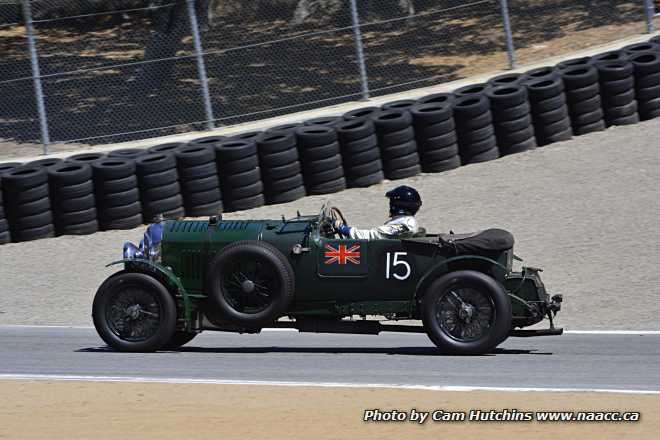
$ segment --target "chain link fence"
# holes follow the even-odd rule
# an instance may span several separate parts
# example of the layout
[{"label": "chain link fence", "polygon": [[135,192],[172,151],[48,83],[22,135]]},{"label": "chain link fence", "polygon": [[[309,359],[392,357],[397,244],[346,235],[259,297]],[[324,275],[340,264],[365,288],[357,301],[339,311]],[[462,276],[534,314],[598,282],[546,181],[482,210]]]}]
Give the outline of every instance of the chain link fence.
[{"label": "chain link fence", "polygon": [[0,158],[88,145],[135,140],[218,127],[423,87],[534,61],[654,30],[654,1],[574,0],[257,0],[248,2],[237,0],[0,0]]}]

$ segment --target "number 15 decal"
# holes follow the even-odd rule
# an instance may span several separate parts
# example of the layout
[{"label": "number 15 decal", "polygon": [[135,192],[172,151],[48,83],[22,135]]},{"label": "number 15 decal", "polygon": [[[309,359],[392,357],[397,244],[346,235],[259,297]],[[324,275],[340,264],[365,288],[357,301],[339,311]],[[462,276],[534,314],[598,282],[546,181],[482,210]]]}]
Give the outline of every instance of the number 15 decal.
[{"label": "number 15 decal", "polygon": [[[386,271],[385,275],[386,279],[390,279],[392,276],[398,280],[405,280],[410,277],[411,273],[411,267],[409,263],[404,260],[399,258],[407,255],[407,252],[396,252],[392,253],[388,252],[386,255]],[[401,274],[400,270],[398,274],[396,271],[397,266],[403,266],[405,269],[405,273]]]}]

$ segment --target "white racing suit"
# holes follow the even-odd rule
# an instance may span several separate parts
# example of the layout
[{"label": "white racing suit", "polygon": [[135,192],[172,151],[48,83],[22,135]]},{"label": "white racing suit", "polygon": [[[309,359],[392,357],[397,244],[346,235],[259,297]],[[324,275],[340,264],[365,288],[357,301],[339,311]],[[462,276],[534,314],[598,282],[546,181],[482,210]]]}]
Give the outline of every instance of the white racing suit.
[{"label": "white racing suit", "polygon": [[367,240],[389,238],[403,238],[412,236],[420,230],[416,219],[412,216],[405,216],[401,215],[389,219],[384,225],[370,229],[360,229],[353,227],[349,227],[348,238],[355,239],[362,239]]}]

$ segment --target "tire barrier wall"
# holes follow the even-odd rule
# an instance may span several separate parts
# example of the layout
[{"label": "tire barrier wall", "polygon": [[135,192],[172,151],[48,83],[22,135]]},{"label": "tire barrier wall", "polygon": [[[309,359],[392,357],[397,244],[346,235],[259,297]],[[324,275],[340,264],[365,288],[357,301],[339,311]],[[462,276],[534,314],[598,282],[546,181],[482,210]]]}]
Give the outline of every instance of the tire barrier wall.
[{"label": "tire barrier wall", "polygon": [[328,116],[273,127],[267,130],[246,132],[231,137],[209,136],[190,141],[159,144],[146,149],[117,149],[108,154],[90,153],[73,155],[64,160],[49,158],[26,163],[0,163],[0,244],[67,234],[87,234],[102,230],[134,228],[159,216],[206,216],[296,200],[308,194],[330,194],[348,188],[367,187],[389,179],[407,178],[423,172],[435,173],[528,150],[615,125],[626,125],[660,116],[660,36],[646,42],[626,46],[621,49],[570,60],[520,73],[509,73],[492,77],[488,82],[462,87],[451,93],[435,93],[416,100],[406,99],[390,102],[378,107],[357,108],[341,116]]}]

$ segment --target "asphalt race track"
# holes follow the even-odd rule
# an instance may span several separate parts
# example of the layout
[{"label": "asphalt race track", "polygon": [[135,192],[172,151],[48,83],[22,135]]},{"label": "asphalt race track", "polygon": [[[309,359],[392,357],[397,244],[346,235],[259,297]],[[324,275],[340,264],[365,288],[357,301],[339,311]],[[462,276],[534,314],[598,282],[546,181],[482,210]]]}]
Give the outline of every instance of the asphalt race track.
[{"label": "asphalt race track", "polygon": [[376,336],[352,335],[303,334],[289,331],[266,331],[259,335],[241,335],[207,332],[199,336],[179,352],[140,354],[116,353],[107,348],[91,328],[16,327],[0,325],[0,379],[9,375],[53,375],[96,376],[253,381],[447,386],[597,389],[660,391],[660,334],[566,334],[562,336],[534,338],[510,338],[493,353],[486,356],[459,357],[438,355],[424,334],[387,333]]}]

